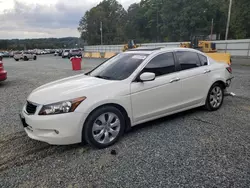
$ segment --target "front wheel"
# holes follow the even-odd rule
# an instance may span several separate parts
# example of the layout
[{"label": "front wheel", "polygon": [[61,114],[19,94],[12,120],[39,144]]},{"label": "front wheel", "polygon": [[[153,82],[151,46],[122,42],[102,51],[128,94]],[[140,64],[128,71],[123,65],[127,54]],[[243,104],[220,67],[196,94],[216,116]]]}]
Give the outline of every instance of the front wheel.
[{"label": "front wheel", "polygon": [[215,83],[210,89],[208,94],[205,106],[207,110],[212,111],[218,110],[222,105],[223,104],[224,96],[224,89],[222,85],[218,83]]},{"label": "front wheel", "polygon": [[82,136],[83,134],[83,142],[85,141],[91,145],[100,149],[105,148],[114,144],[123,135],[125,128],[125,121],[124,117],[120,111],[116,108],[112,106],[107,106],[96,109],[90,116],[89,116],[84,126]]},{"label": "front wheel", "polygon": [[19,59],[15,59],[15,61],[19,61]]},{"label": "front wheel", "polygon": [[34,55],[33,60],[36,60],[38,58],[35,56]]}]

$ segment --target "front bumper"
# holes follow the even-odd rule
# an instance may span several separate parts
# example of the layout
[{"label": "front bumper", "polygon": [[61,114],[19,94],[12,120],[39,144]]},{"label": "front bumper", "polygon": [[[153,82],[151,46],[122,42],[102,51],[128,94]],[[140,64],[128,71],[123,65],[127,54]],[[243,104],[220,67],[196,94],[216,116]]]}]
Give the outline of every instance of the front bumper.
[{"label": "front bumper", "polygon": [[24,129],[27,134],[30,138],[48,143],[52,145],[64,145],[80,143],[82,140],[82,128],[84,124],[87,114],[76,113],[76,112],[73,113],[54,115],[41,116],[37,115],[27,115],[24,109],[20,114],[20,115]]}]

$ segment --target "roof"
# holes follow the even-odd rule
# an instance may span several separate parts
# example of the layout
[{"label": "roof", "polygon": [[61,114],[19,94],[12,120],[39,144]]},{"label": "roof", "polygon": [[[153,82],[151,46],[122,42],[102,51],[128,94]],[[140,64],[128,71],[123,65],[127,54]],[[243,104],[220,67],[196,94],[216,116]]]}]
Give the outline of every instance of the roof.
[{"label": "roof", "polygon": [[164,47],[139,47],[137,48],[136,48],[128,50],[129,51],[152,51],[159,50],[163,48],[166,48]]},{"label": "roof", "polygon": [[176,51],[180,50],[183,51],[187,51],[200,52],[200,51],[190,48],[174,47],[139,47],[134,49],[128,50],[127,49],[126,53],[136,53],[149,54],[156,53],[160,51],[173,51],[177,50]]}]

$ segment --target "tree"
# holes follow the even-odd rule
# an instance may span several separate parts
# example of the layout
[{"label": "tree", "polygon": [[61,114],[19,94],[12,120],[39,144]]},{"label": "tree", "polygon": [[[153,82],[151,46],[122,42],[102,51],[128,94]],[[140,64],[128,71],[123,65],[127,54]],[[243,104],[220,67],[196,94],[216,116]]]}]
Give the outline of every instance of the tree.
[{"label": "tree", "polygon": [[81,33],[81,37],[89,43],[87,44],[100,44],[101,39],[100,24],[102,21],[103,29],[103,35],[104,43],[107,44],[116,44],[124,41],[125,39],[125,30],[124,32],[125,26],[126,16],[126,12],[122,6],[115,0],[104,0],[95,7],[94,7],[89,11],[87,11],[80,21],[78,29]]},{"label": "tree", "polygon": [[230,27],[231,31],[230,29],[231,38],[240,39],[245,38],[249,38],[250,36],[250,1],[248,0],[234,0],[232,6],[232,14]]}]

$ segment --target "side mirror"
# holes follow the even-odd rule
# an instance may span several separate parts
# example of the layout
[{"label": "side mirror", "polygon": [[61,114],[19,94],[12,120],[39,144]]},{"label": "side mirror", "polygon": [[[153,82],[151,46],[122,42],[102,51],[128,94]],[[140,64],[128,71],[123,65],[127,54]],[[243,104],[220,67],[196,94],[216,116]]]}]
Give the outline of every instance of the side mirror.
[{"label": "side mirror", "polygon": [[140,81],[144,82],[148,81],[152,81],[155,80],[156,75],[154,74],[156,73],[147,72],[145,72],[141,74],[140,77]]}]

